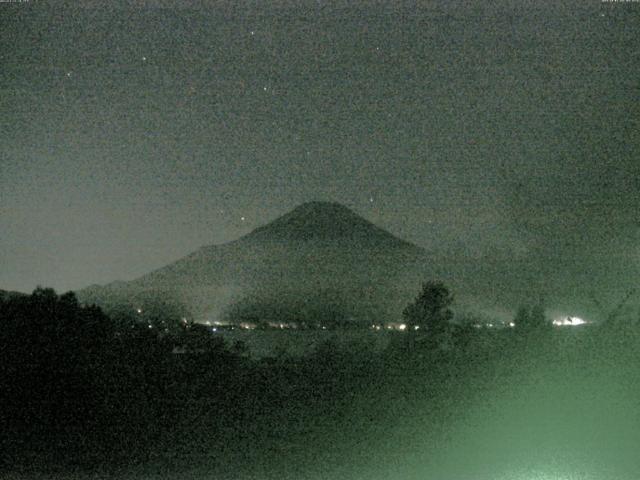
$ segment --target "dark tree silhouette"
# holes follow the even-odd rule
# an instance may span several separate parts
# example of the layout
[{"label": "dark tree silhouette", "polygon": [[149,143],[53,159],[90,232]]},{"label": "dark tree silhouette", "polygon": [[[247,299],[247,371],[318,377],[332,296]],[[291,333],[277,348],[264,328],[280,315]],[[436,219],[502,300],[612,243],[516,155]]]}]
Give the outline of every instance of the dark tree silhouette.
[{"label": "dark tree silhouette", "polygon": [[436,336],[446,332],[450,326],[450,321],[453,317],[453,313],[449,308],[452,304],[454,299],[448,288],[441,282],[430,281],[423,283],[421,291],[413,303],[409,304],[403,311],[403,316],[409,332],[418,332],[431,336]]},{"label": "dark tree silhouette", "polygon": [[538,332],[546,330],[552,325],[546,316],[542,303],[538,303],[533,306],[522,306],[518,309],[514,318],[514,323],[517,331],[524,332]]},{"label": "dark tree silhouette", "polygon": [[530,308],[527,306],[520,306],[516,312],[513,322],[518,329],[525,329],[529,327],[531,323],[530,316]]}]

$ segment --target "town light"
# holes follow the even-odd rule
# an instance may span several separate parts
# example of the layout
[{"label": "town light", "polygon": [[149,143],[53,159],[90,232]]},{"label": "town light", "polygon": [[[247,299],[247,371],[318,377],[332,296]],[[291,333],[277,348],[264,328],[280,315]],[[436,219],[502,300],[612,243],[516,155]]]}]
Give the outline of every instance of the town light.
[{"label": "town light", "polygon": [[575,326],[582,325],[588,323],[588,322],[578,317],[574,317],[568,316],[566,317],[562,317],[556,319],[552,322],[554,326]]}]

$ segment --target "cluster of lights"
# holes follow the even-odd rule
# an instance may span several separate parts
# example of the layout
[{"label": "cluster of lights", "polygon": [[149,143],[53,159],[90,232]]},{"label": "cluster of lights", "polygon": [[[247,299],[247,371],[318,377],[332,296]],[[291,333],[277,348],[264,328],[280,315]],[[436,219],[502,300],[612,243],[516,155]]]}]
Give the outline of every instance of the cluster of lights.
[{"label": "cluster of lights", "polygon": [[[555,326],[577,326],[587,324],[588,322],[578,317],[572,317],[568,316],[553,320],[552,324]],[[410,328],[407,324],[404,323],[400,324],[375,324],[371,325],[371,329],[375,331],[380,331],[384,329],[390,330],[405,331],[409,330]],[[496,328],[500,326],[493,323],[481,324],[473,324],[473,328]],[[241,323],[238,327],[245,330],[250,330],[256,327],[247,323]],[[204,323],[208,326],[216,325],[212,329],[215,333],[217,330],[216,326],[220,326],[220,322],[216,322],[207,321]],[[288,328],[288,325],[281,323],[274,325],[276,328],[283,329]],[[517,325],[512,321],[504,324],[504,327],[513,328]],[[420,329],[420,325],[414,325],[412,330],[416,331]],[[139,308],[135,310],[138,314],[142,314],[142,309]],[[183,316],[181,321],[185,324],[187,323],[187,319]],[[322,330],[326,330],[327,326],[321,326]]]},{"label": "cluster of lights", "polygon": [[[406,331],[410,328],[408,325],[404,323],[400,324],[396,324],[378,325],[375,324],[371,325],[371,329],[377,331],[379,331],[386,328],[387,330],[391,330]],[[413,330],[419,330],[420,326],[416,325],[414,327],[413,325]]]},{"label": "cluster of lights", "polygon": [[552,322],[554,326],[577,326],[589,323],[584,320],[578,317],[567,316],[567,317],[560,318],[556,319]]},{"label": "cluster of lights", "polygon": [[[555,326],[576,326],[581,325],[589,323],[588,322],[578,317],[569,317],[564,317],[553,320],[552,324]],[[472,326],[477,329],[484,328],[493,328],[499,326],[493,323],[479,324],[477,323]],[[503,325],[506,327],[511,328],[517,327],[516,326],[515,322],[511,321]]]}]

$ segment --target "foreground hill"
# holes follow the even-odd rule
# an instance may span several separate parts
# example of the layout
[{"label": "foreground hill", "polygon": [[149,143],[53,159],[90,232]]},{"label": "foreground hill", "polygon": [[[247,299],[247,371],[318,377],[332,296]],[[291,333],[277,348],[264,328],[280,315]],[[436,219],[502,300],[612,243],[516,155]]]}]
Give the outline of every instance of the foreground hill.
[{"label": "foreground hill", "polygon": [[192,315],[199,321],[243,318],[268,315],[312,321],[319,317],[330,317],[340,320],[370,321],[380,316],[397,318],[404,304],[411,299],[424,272],[427,258],[422,249],[383,230],[340,204],[324,202],[311,202],[303,204],[286,214],[234,241],[220,245],[206,246],[175,262],[132,281],[90,287],[79,292],[79,299],[109,308],[124,304],[135,306],[161,301]]},{"label": "foreground hill", "polygon": [[0,301],[6,301],[11,299],[14,298],[26,296],[26,294],[20,292],[1,290],[0,288]]}]

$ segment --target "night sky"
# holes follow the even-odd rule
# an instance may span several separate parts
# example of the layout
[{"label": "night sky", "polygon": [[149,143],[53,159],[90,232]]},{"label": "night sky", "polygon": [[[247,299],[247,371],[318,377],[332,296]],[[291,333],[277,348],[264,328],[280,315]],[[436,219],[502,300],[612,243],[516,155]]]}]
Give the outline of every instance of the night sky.
[{"label": "night sky", "polygon": [[522,274],[548,291],[562,290],[563,306],[597,289],[604,298],[617,299],[637,282],[640,271],[640,3],[605,3],[595,0],[565,2],[516,0],[497,2],[247,2],[145,1],[0,3],[0,280],[1,289],[31,291],[38,283],[63,290],[136,277],[178,259],[201,246],[233,240],[308,200],[340,201],[379,226],[446,259],[489,263],[508,279]]}]

